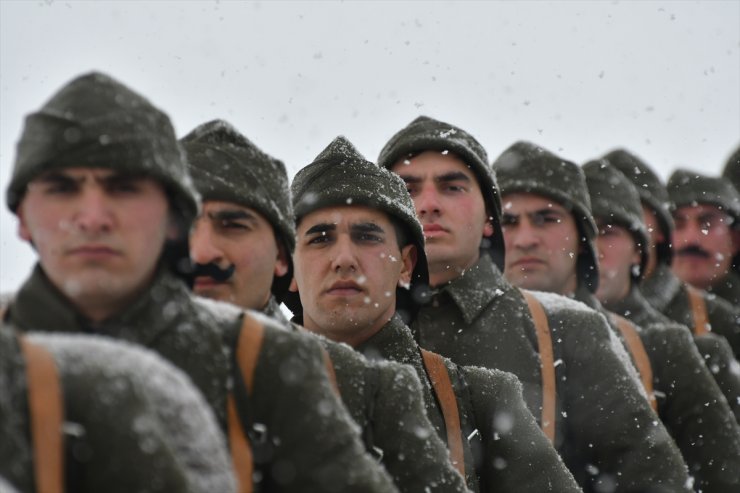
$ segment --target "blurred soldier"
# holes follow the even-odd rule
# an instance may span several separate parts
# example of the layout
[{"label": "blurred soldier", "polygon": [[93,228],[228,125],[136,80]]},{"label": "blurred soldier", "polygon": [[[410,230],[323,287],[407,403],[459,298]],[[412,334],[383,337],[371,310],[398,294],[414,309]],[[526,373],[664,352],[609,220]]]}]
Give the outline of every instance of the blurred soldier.
[{"label": "blurred soldier", "polygon": [[35,247],[40,261],[9,306],[5,320],[20,330],[94,333],[138,343],[159,353],[184,371],[207,399],[224,431],[228,430],[232,457],[242,491],[250,490],[254,481],[264,488],[287,491],[394,490],[389,477],[364,451],[357,431],[330,385],[319,344],[304,336],[282,330],[263,317],[195,299],[174,272],[188,262],[184,241],[199,205],[169,118],[141,96],[105,75],[95,73],[79,77],[62,88],[41,110],[27,117],[8,191],[6,204],[19,217],[19,235]]},{"label": "blurred soldier", "polygon": [[422,230],[403,182],[391,173],[364,159],[346,139],[338,137],[313,162],[298,172],[292,184],[292,194],[296,219],[295,283],[290,289],[296,290],[300,300],[288,299],[307,329],[348,344],[368,357],[391,360],[412,365],[422,382],[425,404],[429,418],[449,448],[453,462],[465,475],[471,486],[482,491],[577,491],[578,487],[527,409],[521,397],[521,388],[514,376],[499,371],[459,366],[435,354],[421,350],[399,313],[413,314],[413,297],[423,297],[428,287],[428,275]]},{"label": "blurred soldier", "polygon": [[405,181],[424,231],[432,292],[431,301],[421,307],[411,326],[423,347],[441,353],[457,363],[511,371],[523,382],[525,401],[584,491],[646,491],[651,490],[684,491],[687,478],[680,455],[664,428],[657,422],[624,360],[626,356],[600,315],[566,298],[541,293],[534,297],[512,286],[503,278],[504,246],[501,230],[501,206],[498,189],[483,148],[470,134],[455,126],[421,116],[391,138],[380,153],[379,164],[394,171]]},{"label": "blurred soldier", "polygon": [[[295,247],[295,229],[287,174],[283,163],[265,154],[225,121],[212,121],[199,126],[182,139],[191,175],[202,200],[202,213],[196,220],[190,236],[190,250],[195,266],[194,290],[203,296],[232,303],[242,308],[258,310],[288,323],[279,307],[287,292],[293,270],[292,253]],[[381,461],[401,491],[420,491],[432,484],[445,491],[465,488],[464,482],[451,465],[445,446],[436,436],[423,408],[420,382],[411,368],[391,362],[371,362],[347,346],[317,336],[329,354],[341,396],[355,422],[361,426],[366,449],[374,453],[381,451]]]},{"label": "blurred soldier", "polygon": [[3,325],[0,330],[0,427],[0,473],[20,491],[117,492],[228,492],[236,489],[225,445],[212,412],[186,376],[150,351],[107,338],[75,335],[45,335],[19,336]]},{"label": "blurred soldier", "polygon": [[[679,446],[692,472],[698,479],[696,485],[703,491],[726,491],[740,487],[740,430],[735,419],[708,371],[698,371],[702,358],[681,356],[681,347],[676,348],[666,337],[677,336],[691,343],[690,332],[687,327],[675,323],[650,306],[640,292],[638,286],[647,256],[648,232],[643,220],[639,197],[631,182],[620,172],[605,160],[587,162],[583,167],[595,221],[598,228],[596,243],[599,259],[600,280],[596,296],[606,309],[625,317],[644,328],[640,334],[650,356],[659,414]],[[740,394],[731,396],[736,401]]]},{"label": "blurred soldier", "polygon": [[602,159],[621,171],[633,184],[641,200],[642,214],[648,233],[647,261],[642,280],[639,285],[639,292],[651,306],[668,318],[689,327],[694,335],[694,341],[711,373],[726,397],[736,417],[740,423],[740,367],[725,335],[734,340],[740,332],[740,316],[727,301],[682,283],[671,271],[670,266],[674,254],[670,241],[674,225],[668,209],[668,193],[658,177],[640,158],[623,149],[617,149],[606,154]]},{"label": "blurred soldier", "polygon": [[735,307],[740,307],[740,256],[740,193],[725,179],[718,177],[711,177],[687,170],[676,170],[670,177],[667,186],[669,196],[673,207],[672,212],[675,225],[672,240],[675,250],[675,257],[672,267],[675,274],[683,281],[697,288],[706,290],[728,301]]},{"label": "blurred soldier", "polygon": [[723,171],[722,176],[730,181],[738,192],[740,192],[740,147],[738,147],[732,155],[728,159]]}]

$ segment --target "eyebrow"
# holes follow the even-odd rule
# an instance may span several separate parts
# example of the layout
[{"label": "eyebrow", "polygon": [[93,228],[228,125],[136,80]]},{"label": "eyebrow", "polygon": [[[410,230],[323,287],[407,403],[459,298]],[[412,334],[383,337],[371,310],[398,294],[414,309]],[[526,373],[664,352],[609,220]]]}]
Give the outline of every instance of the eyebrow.
[{"label": "eyebrow", "polygon": [[370,222],[364,222],[362,223],[352,224],[350,228],[352,232],[369,233],[385,233],[384,229],[378,225],[374,223]]},{"label": "eyebrow", "polygon": [[[443,183],[455,181],[461,181],[470,182],[471,178],[463,172],[459,171],[454,171],[446,173],[434,177],[434,181],[438,183]],[[407,183],[411,183],[413,184],[422,182],[422,178],[418,176],[408,174],[398,173],[399,177]]]},{"label": "eyebrow", "polygon": [[221,221],[228,220],[254,220],[255,216],[249,212],[244,210],[234,209],[230,209],[226,210],[222,210],[213,212],[208,212],[207,215],[211,220],[217,220]]},{"label": "eyebrow", "polygon": [[324,233],[331,231],[336,231],[336,224],[324,223],[320,223],[313,226],[307,230],[305,234],[306,236],[315,234]]}]

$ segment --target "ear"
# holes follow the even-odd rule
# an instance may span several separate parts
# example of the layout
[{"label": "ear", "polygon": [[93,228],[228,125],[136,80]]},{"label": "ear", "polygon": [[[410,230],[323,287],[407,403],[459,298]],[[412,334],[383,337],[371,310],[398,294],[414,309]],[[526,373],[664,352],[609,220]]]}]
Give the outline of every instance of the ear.
[{"label": "ear", "polygon": [[402,267],[399,278],[398,284],[402,286],[409,286],[411,281],[414,268],[418,258],[416,245],[408,244],[401,249],[401,257]]},{"label": "ear", "polygon": [[290,292],[298,293],[298,287],[296,282],[295,277],[293,277],[288,288]]},{"label": "ear", "polygon": [[31,232],[28,227],[27,220],[26,220],[23,206],[25,205],[21,202],[16,211],[17,216],[19,221],[18,228],[18,235],[21,239],[30,243],[32,242]]},{"label": "ear", "polygon": [[278,243],[278,250],[274,272],[275,277],[281,277],[287,274],[289,269],[289,265],[288,256],[285,247],[280,243]]},{"label": "ear", "polygon": [[732,230],[732,235],[734,251],[734,255],[740,253],[740,227],[737,227]]},{"label": "ear", "polygon": [[492,216],[488,216],[483,228],[483,234],[482,236],[486,238],[493,236],[494,233],[493,218]]}]

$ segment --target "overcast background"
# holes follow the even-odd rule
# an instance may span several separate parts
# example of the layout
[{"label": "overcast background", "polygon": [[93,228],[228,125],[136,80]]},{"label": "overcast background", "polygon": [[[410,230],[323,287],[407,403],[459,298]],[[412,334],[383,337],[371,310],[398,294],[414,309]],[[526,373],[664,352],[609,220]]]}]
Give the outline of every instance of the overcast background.
[{"label": "overcast background", "polygon": [[548,2],[241,2],[189,1],[138,2],[0,1],[0,187],[4,200],[0,219],[0,292],[16,290],[35,262],[31,248],[16,238],[17,221],[3,205],[24,115],[38,108],[61,86],[76,75],[95,69],[106,72],[143,94],[170,115],[180,136],[209,119],[225,118],[267,152],[285,161],[291,175],[314,158],[336,135],[344,134],[372,161],[387,139],[421,113],[465,127],[483,143],[492,159],[516,140],[528,139],[579,163],[622,145],[646,159],[665,179],[677,165],[718,175],[731,151],[740,143],[740,1],[611,2],[562,1]]}]

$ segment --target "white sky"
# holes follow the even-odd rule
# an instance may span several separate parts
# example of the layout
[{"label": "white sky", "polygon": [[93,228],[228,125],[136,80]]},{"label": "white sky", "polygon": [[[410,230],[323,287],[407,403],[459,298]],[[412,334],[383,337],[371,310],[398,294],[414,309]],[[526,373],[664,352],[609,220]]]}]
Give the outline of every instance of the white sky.
[{"label": "white sky", "polygon": [[143,94],[170,115],[180,136],[209,119],[226,118],[265,151],[285,161],[292,174],[310,161],[338,134],[346,135],[369,159],[375,160],[386,139],[421,113],[459,125],[481,140],[492,159],[516,140],[529,139],[579,163],[622,145],[646,159],[665,179],[677,165],[717,175],[732,150],[740,143],[740,1],[610,2],[563,1],[545,2],[239,2],[189,1],[136,2],[0,1],[0,189],[3,197],[0,215],[0,292],[16,290],[35,262],[33,251],[16,237],[17,222],[3,203],[25,114],[38,109],[58,88],[77,75],[92,70],[103,70]]}]

